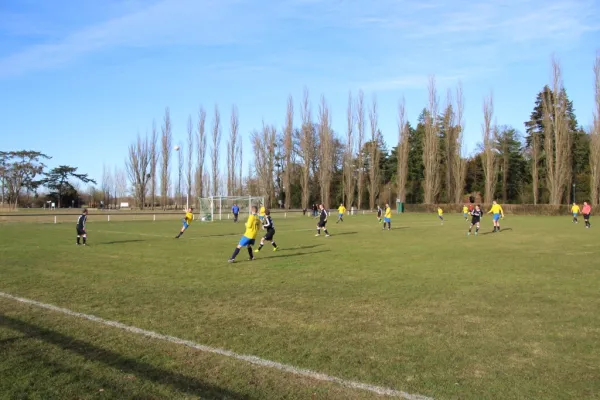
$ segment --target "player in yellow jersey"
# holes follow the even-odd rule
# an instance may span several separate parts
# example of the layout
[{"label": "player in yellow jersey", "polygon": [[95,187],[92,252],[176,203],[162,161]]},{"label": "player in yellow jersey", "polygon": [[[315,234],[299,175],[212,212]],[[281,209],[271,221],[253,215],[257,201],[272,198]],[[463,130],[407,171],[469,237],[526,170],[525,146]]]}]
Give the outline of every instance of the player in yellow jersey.
[{"label": "player in yellow jersey", "polygon": [[262,203],[261,205],[259,214],[259,218],[261,222],[263,221],[265,217],[266,209],[264,205]]},{"label": "player in yellow jersey", "polygon": [[248,219],[245,225],[246,229],[244,234],[241,239],[228,262],[233,263],[236,257],[239,253],[242,247],[247,247],[250,261],[254,260],[253,252],[252,247],[255,243],[256,237],[261,227],[261,222],[257,215],[258,210],[256,206],[251,206],[251,214]]},{"label": "player in yellow jersey", "polygon": [[389,230],[391,230],[391,224],[392,212],[390,207],[388,203],[386,203],[385,206],[385,212],[384,217],[383,230],[385,230],[387,223],[388,229]]},{"label": "player in yellow jersey", "polygon": [[443,209],[442,208],[438,206],[437,213],[438,211],[438,217],[441,221],[442,226],[444,222],[443,212]]},{"label": "player in yellow jersey", "polygon": [[488,210],[488,214],[493,214],[493,222],[494,226],[493,231],[494,233],[500,231],[500,219],[505,217],[504,216],[504,215],[502,207],[495,201],[494,200],[491,208],[489,212]]},{"label": "player in yellow jersey", "polygon": [[185,210],[185,216],[183,220],[183,225],[179,233],[175,238],[180,238],[184,233],[187,229],[193,220],[193,208],[188,208],[190,209]]},{"label": "player in yellow jersey", "polygon": [[463,207],[462,212],[463,210],[463,215],[466,221],[468,221],[469,212],[469,208],[468,208],[465,203],[465,205]]},{"label": "player in yellow jersey", "polygon": [[571,211],[573,215],[573,223],[578,223],[578,215],[580,211],[580,207],[574,202],[571,208]]},{"label": "player in yellow jersey", "polygon": [[338,219],[336,222],[336,224],[340,222],[344,222],[343,219],[344,213],[345,215],[346,210],[345,206],[342,204],[341,203],[338,209]]}]

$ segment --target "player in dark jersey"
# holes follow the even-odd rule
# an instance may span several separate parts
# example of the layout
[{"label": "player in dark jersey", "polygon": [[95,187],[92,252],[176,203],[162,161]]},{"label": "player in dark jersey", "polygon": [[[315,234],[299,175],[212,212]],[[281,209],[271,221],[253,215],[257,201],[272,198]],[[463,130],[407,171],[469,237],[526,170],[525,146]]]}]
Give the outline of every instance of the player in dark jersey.
[{"label": "player in dark jersey", "polygon": [[270,241],[273,247],[273,251],[277,251],[278,248],[274,240],[275,230],[273,221],[270,215],[270,210],[267,209],[265,212],[265,217],[263,220],[263,227],[267,232],[261,240],[259,247],[255,252],[260,252],[264,245],[265,240]]},{"label": "player in dark jersey", "polygon": [[377,214],[378,222],[381,223],[382,221],[382,214],[383,210],[382,209],[378,204],[377,207]]},{"label": "player in dark jersey", "polygon": [[76,244],[80,246],[80,239],[83,238],[83,245],[86,246],[87,237],[86,228],[86,223],[87,219],[88,211],[87,209],[83,209],[82,214],[79,216],[76,227],[77,235],[77,240]]},{"label": "player in dark jersey", "polygon": [[472,216],[470,227],[468,232],[467,235],[471,235],[472,229],[474,225],[476,227],[475,234],[476,235],[478,235],[478,232],[480,228],[480,221],[483,213],[480,206],[478,205],[477,205],[474,210],[471,211],[471,218]]},{"label": "player in dark jersey", "polygon": [[317,224],[317,234],[314,236],[320,236],[320,232],[322,228],[323,229],[326,237],[329,237],[330,235],[327,230],[326,225],[328,216],[328,212],[325,208],[323,204],[319,205],[320,212],[319,217],[319,221]]}]

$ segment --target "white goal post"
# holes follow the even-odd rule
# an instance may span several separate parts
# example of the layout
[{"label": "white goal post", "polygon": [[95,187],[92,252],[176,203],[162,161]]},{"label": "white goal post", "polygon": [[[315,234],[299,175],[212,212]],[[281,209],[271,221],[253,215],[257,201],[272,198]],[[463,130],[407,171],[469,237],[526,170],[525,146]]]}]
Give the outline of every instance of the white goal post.
[{"label": "white goal post", "polygon": [[201,221],[210,222],[216,220],[233,219],[232,207],[236,204],[239,208],[239,215],[249,215],[250,213],[251,206],[255,206],[259,207],[264,204],[264,197],[254,196],[212,196],[199,198],[199,204],[198,217]]}]

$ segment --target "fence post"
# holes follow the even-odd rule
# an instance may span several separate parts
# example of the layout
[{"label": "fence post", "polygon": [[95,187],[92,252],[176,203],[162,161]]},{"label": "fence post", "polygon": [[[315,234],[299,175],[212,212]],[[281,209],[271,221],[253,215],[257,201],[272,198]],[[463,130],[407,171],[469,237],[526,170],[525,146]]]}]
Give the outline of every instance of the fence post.
[{"label": "fence post", "polygon": [[287,218],[287,212],[285,212],[284,218]]},{"label": "fence post", "polygon": [[156,215],[154,213],[153,217],[153,221],[157,220],[156,219]]},{"label": "fence post", "polygon": [[110,221],[110,215],[107,215],[107,219],[109,223]]},{"label": "fence post", "polygon": [[55,214],[54,219],[54,224],[58,223],[57,222],[57,218]]}]

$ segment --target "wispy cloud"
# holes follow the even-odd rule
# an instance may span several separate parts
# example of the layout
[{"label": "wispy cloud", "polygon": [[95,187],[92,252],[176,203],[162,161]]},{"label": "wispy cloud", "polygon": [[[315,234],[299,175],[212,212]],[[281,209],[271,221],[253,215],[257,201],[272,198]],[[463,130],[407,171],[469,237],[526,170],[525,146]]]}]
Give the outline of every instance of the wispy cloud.
[{"label": "wispy cloud", "polygon": [[236,43],[250,37],[252,26],[249,22],[244,20],[244,14],[252,18],[252,13],[230,12],[234,6],[240,6],[236,0],[210,1],[178,0],[164,0],[149,6],[138,5],[130,7],[130,12],[70,33],[60,39],[40,44],[33,45],[0,60],[0,76],[6,76],[59,66],[87,54],[118,47],[160,47],[177,44],[214,45],[222,45]]},{"label": "wispy cloud", "polygon": [[[405,0],[359,0],[352,2],[337,0],[294,0],[254,3],[238,0],[155,0],[151,3],[139,0],[130,0],[123,2],[108,2],[113,7],[105,19],[21,48],[0,59],[0,78],[66,65],[87,55],[117,48],[163,48],[179,45],[196,46],[195,51],[202,52],[202,46],[233,46],[244,51],[229,53],[227,61],[243,68],[244,62],[259,70],[264,63],[273,69],[276,63],[283,69],[309,70],[314,73],[344,75],[350,81],[381,88],[405,87],[417,82],[422,83],[428,74],[463,77],[488,71],[511,63],[570,46],[586,34],[600,31],[600,6],[596,0],[492,0],[484,2],[473,2],[469,0]],[[16,34],[19,26],[28,26],[28,21],[19,16],[16,23],[0,25],[0,35]]]}]

